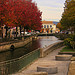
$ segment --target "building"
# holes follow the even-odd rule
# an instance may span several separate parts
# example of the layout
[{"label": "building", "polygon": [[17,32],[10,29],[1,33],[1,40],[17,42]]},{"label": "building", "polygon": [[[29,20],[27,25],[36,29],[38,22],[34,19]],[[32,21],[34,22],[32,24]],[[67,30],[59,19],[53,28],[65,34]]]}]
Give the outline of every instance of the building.
[{"label": "building", "polygon": [[52,22],[54,21],[42,21],[42,28],[40,32],[43,33],[55,33],[56,29],[56,25]]}]

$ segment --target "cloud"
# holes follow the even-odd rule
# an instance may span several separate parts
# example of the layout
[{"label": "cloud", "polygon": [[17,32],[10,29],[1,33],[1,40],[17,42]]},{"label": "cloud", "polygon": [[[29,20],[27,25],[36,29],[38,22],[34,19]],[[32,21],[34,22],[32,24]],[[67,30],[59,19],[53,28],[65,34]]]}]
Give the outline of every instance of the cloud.
[{"label": "cloud", "polygon": [[39,8],[42,12],[42,19],[46,19],[44,20],[49,19],[56,19],[60,20],[61,19],[62,11],[63,13],[63,8],[59,7],[58,8],[56,7],[42,6],[39,7]]},{"label": "cloud", "polygon": [[44,6],[39,6],[39,9],[44,10],[55,10],[53,11],[59,10],[57,11],[62,10],[64,9],[60,7],[56,7]]},{"label": "cloud", "polygon": [[33,0],[36,1],[37,5],[40,10],[41,12],[42,10],[42,19],[47,20],[55,20],[59,21],[61,18],[62,14],[64,10],[63,6],[64,8],[64,4],[65,0],[39,0],[41,1],[37,0]]}]

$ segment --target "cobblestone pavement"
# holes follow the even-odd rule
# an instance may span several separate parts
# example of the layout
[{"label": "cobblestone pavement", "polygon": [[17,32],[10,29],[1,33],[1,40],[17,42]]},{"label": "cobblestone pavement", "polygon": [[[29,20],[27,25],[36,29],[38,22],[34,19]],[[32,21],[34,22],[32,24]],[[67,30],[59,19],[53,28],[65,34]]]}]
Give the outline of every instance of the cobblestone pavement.
[{"label": "cobblestone pavement", "polygon": [[55,57],[58,53],[63,47],[60,48],[55,50],[49,54],[45,57],[44,58],[40,58],[37,60],[35,62],[25,69],[22,69],[24,70],[18,73],[12,75],[25,75],[29,73],[37,72],[37,66],[40,65],[46,64],[49,65],[56,65],[58,68],[58,73],[54,74],[48,74],[51,75],[67,75],[69,65],[70,61],[57,61],[56,62]]}]

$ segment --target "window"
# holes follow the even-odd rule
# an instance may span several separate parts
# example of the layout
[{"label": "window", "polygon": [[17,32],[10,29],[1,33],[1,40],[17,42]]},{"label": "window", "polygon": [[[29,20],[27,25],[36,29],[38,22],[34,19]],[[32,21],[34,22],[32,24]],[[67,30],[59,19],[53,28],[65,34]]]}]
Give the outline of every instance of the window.
[{"label": "window", "polygon": [[44,25],[44,28],[46,28],[46,25]]},{"label": "window", "polygon": [[47,28],[49,28],[49,25],[47,25]]},{"label": "window", "polygon": [[52,25],[49,26],[52,27]]}]

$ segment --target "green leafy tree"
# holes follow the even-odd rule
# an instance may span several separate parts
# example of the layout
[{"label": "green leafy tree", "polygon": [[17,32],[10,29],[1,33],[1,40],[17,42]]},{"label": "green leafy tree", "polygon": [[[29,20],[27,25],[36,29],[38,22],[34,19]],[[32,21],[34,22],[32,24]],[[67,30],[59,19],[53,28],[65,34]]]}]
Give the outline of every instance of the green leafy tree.
[{"label": "green leafy tree", "polygon": [[[66,0],[65,3],[64,12],[63,12],[61,21],[60,21],[63,27],[68,29],[72,27],[73,27],[74,30],[75,28],[75,0]],[[75,34],[75,29],[74,32]]]}]

